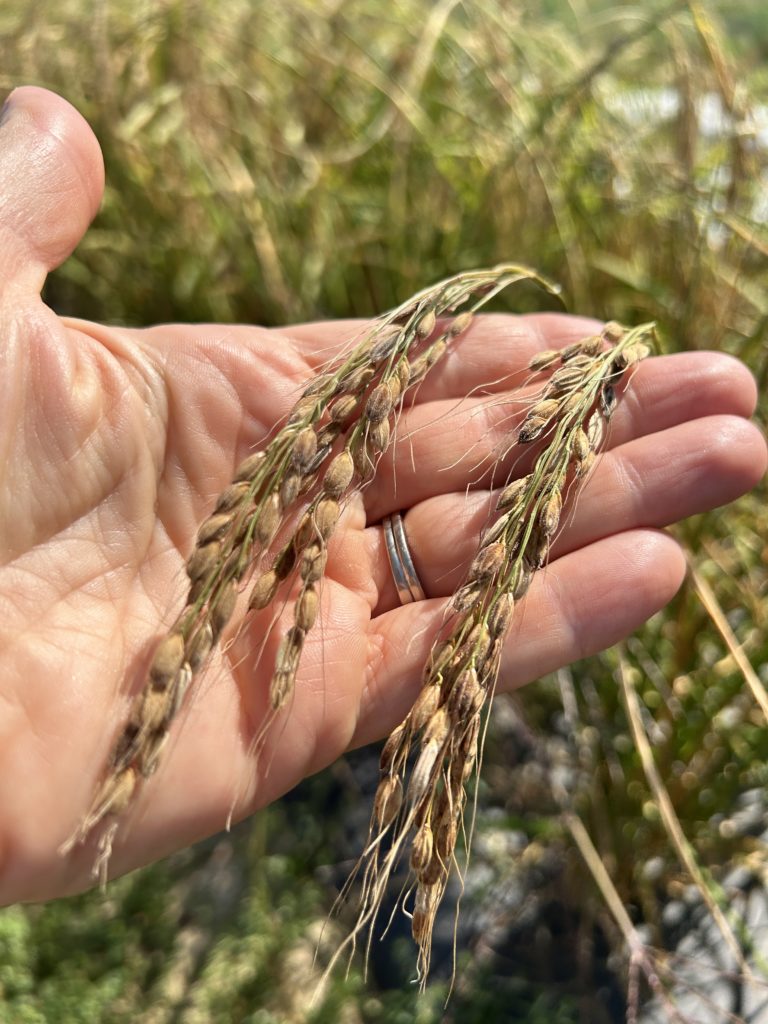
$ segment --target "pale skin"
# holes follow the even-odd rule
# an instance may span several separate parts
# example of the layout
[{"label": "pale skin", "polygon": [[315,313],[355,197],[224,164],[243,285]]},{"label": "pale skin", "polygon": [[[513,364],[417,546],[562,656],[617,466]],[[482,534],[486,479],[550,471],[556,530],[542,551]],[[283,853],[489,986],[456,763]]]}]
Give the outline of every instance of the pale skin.
[{"label": "pale skin", "polygon": [[[311,373],[361,329],[359,323],[323,323],[282,329],[183,324],[131,331],[57,316],[39,299],[45,275],[74,250],[98,208],[104,184],[99,146],[84,120],[62,98],[28,87],[13,93],[0,126],[0,298],[2,362],[0,518],[0,901],[7,902],[60,896],[91,884],[94,842],[62,856],[57,852],[84,814],[154,643],[184,606],[184,566],[200,524],[236,466],[288,410]],[[273,729],[267,772],[256,773],[247,749],[261,722],[271,665],[256,662],[265,622],[248,622],[195,682],[155,777],[143,785],[117,836],[110,869],[114,875],[144,864],[223,827],[234,800],[236,820],[264,805],[353,746],[379,739],[401,720],[418,691],[420,669],[449,597],[467,566],[492,502],[481,460],[501,447],[511,428],[509,391],[533,353],[594,332],[595,323],[569,316],[481,317],[419,391],[373,486],[348,508],[331,546],[319,627],[311,634],[294,696]],[[755,386],[744,366],[720,354],[699,352],[649,360],[637,372],[613,419],[609,451],[600,461],[556,545],[553,560],[531,588],[508,640],[500,685],[507,691],[627,635],[673,596],[685,574],[684,555],[661,527],[732,500],[753,486],[767,468],[765,442],[751,423]],[[380,518],[400,508],[428,600],[400,607],[385,557]]]}]

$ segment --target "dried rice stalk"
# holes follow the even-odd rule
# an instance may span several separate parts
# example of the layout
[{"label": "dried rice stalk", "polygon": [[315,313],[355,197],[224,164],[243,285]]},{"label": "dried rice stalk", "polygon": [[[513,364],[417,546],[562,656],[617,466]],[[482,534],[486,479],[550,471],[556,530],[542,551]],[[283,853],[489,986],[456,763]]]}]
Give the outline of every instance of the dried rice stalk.
[{"label": "dried rice stalk", "polygon": [[[389,444],[405,391],[419,383],[446,351],[451,342],[468,328],[474,313],[501,290],[518,281],[532,278],[551,291],[557,290],[528,268],[510,264],[487,270],[465,272],[425,290],[377,321],[345,359],[315,376],[266,448],[245,458],[198,531],[195,546],[185,565],[190,584],[186,605],[154,652],[142,689],[133,700],[128,720],[113,743],[103,778],[81,823],[61,849],[64,854],[83,841],[108,818],[117,819],[128,810],[142,781],[155,773],[173,722],[191,686],[233,618],[238,596],[245,580],[256,572],[248,603],[249,610],[265,609],[298,574],[301,584],[294,611],[294,622],[280,643],[269,694],[273,715],[287,702],[293,688],[307,634],[315,624],[329,540],[335,530],[345,501],[373,477],[378,459]],[[263,564],[277,535],[292,525],[300,498],[310,500],[289,538],[270,565]],[[96,869],[105,878],[116,822],[102,832]],[[272,720],[268,715],[261,737]],[[466,303],[469,308],[452,315]]]},{"label": "dried rice stalk", "polygon": [[481,714],[490,704],[499,670],[502,647],[518,601],[522,600],[534,573],[545,565],[567,502],[571,504],[598,451],[616,405],[616,386],[628,369],[649,352],[645,340],[653,332],[650,324],[627,331],[615,324],[608,324],[600,335],[556,351],[539,353],[529,364],[533,373],[550,374],[545,387],[532,404],[516,437],[520,446],[539,442],[542,447],[529,474],[506,485],[497,502],[498,518],[485,534],[464,582],[453,599],[451,617],[434,646],[424,670],[422,690],[407,718],[392,732],[381,753],[381,778],[375,800],[367,847],[361,859],[362,889],[357,925],[340,951],[353,949],[361,932],[371,934],[390,876],[407,853],[410,871],[402,900],[404,907],[413,893],[412,934],[418,946],[418,977],[423,987],[429,970],[433,922],[456,862],[456,847],[467,799],[466,785],[479,762],[481,739]]}]

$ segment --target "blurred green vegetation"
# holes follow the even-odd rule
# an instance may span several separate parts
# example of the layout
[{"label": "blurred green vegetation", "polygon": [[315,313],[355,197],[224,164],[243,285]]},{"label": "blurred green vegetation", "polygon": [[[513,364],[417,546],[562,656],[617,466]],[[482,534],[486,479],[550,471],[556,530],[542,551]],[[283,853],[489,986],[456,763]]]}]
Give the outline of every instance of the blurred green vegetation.
[{"label": "blurred green vegetation", "polygon": [[[107,190],[101,213],[74,257],[47,282],[46,299],[61,313],[137,325],[175,319],[279,323],[380,312],[442,275],[507,259],[529,263],[562,283],[569,310],[626,321],[656,318],[664,350],[716,347],[744,358],[759,380],[764,423],[768,359],[768,13],[752,0],[621,4],[600,0],[381,2],[374,0],[161,0],[42,0],[26,5],[0,0],[1,85],[36,82],[62,93],[90,119],[106,154]],[[420,999],[406,983],[413,950],[398,938],[387,969],[335,978],[314,1009],[302,1001],[316,977],[311,960],[337,879],[326,866],[355,855],[355,842],[339,823],[366,799],[344,770],[327,773],[246,827],[115,883],[108,892],[0,914],[0,1022],[319,1022],[506,1021],[533,1024],[623,1020],[627,985],[624,941],[565,825],[563,806],[577,809],[622,901],[650,949],[675,945],[669,907],[690,902],[690,886],[643,768],[617,676],[617,654],[572,667],[498,706],[485,755],[473,880],[463,903],[470,917],[456,991],[445,1015],[448,968]],[[765,789],[768,731],[751,689],[693,583],[625,647],[623,681],[641,697],[643,729],[714,901],[721,881],[739,865],[764,883],[766,868],[758,796]],[[766,608],[768,516],[764,488],[725,510],[691,520],[677,531],[762,684],[768,683]],[[534,291],[515,294],[516,309],[540,307],[544,298]],[[334,942],[334,924],[319,944]]]}]

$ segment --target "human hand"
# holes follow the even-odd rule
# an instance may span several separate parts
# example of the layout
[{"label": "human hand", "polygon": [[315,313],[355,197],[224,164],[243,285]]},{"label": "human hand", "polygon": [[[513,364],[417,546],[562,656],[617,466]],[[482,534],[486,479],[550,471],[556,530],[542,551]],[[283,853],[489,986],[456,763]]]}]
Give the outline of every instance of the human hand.
[{"label": "human hand", "polygon": [[[41,89],[14,92],[0,126],[2,381],[0,512],[0,660],[3,700],[0,715],[0,898],[5,902],[62,895],[88,884],[94,847],[77,847],[65,858],[56,852],[86,810],[153,644],[180,611],[186,595],[185,563],[199,525],[242,460],[289,410],[305,382],[361,328],[359,323],[323,323],[279,330],[214,325],[168,326],[129,331],[56,316],[39,299],[45,273],[63,261],[81,238],[100,201],[104,178],[98,145],[84,121],[64,101]],[[221,828],[238,793],[237,818],[265,804],[351,747],[382,737],[402,718],[419,690],[420,670],[448,600],[470,562],[489,513],[491,467],[514,426],[506,396],[537,349],[563,345],[595,330],[595,324],[572,316],[481,317],[424,382],[370,488],[346,509],[330,547],[319,625],[309,634],[295,695],[273,727],[267,770],[256,776],[248,748],[262,721],[271,665],[258,663],[263,620],[253,619],[214,657],[187,699],[157,774],[144,784],[122,824],[110,867],[119,874]],[[675,542],[657,528],[731,500],[754,484],[766,468],[766,444],[746,419],[754,409],[755,387],[744,366],[722,354],[689,353],[642,363],[612,420],[608,453],[601,458],[553,552],[549,568],[537,575],[509,637],[501,686],[514,688],[624,637],[671,598],[684,576],[684,560]],[[399,606],[378,520],[400,509],[428,600]]]}]

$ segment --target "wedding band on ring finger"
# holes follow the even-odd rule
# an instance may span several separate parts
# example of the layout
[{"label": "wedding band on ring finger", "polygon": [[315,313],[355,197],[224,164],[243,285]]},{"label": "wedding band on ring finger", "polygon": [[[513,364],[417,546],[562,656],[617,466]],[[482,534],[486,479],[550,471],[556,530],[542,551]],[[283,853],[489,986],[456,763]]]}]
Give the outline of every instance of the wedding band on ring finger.
[{"label": "wedding band on ring finger", "polygon": [[426,599],[426,595],[415,568],[408,544],[401,513],[393,513],[382,520],[386,548],[390,566],[400,602],[405,604]]}]

